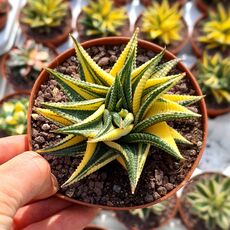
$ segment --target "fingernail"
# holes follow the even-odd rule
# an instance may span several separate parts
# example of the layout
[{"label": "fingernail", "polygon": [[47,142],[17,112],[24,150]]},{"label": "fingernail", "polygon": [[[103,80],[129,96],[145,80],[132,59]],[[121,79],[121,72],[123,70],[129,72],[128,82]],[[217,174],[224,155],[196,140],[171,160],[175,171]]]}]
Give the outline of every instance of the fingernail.
[{"label": "fingernail", "polygon": [[53,185],[53,186],[56,192],[57,190],[58,192],[59,186],[59,185],[56,177],[51,173],[51,178]]}]

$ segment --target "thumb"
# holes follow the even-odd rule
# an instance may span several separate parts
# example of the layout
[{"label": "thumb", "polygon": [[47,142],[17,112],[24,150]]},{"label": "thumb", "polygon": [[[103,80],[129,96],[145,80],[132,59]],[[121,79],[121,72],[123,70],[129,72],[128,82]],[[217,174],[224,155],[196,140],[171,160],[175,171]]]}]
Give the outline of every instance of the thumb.
[{"label": "thumb", "polygon": [[47,161],[37,153],[31,151],[29,152],[25,152],[15,157],[9,161],[4,164],[0,166],[0,229],[6,230],[10,229],[13,221],[13,218],[16,213],[17,209],[29,202],[33,200],[40,199],[48,197],[52,195],[56,192],[58,187],[57,182],[55,178],[51,173],[50,167]]}]

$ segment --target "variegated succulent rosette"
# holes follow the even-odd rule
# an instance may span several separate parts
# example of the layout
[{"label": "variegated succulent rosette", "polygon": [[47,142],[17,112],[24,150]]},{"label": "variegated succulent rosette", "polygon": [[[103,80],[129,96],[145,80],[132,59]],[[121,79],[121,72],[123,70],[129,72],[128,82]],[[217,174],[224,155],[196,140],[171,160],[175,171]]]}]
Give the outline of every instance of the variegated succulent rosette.
[{"label": "variegated succulent rosette", "polygon": [[192,144],[175,129],[166,122],[185,119],[196,119],[202,116],[188,109],[187,106],[197,102],[203,96],[180,95],[169,93],[169,90],[173,88],[186,74],[182,73],[172,75],[170,72],[178,63],[180,59],[174,59],[160,64],[164,56],[165,50],[161,52],[141,66],[136,67],[136,60],[138,28],[109,72],[107,72],[98,66],[77,41],[71,36],[75,46],[77,58],[79,62],[79,67],[80,80],[48,68],[46,69],[49,73],[58,83],[65,94],[68,98],[68,102],[58,103],[53,103],[43,102],[41,108],[35,108],[36,112],[57,125],[60,128],[51,131],[65,136],[60,142],[47,148],[38,150],[40,154],[48,154],[56,156],[82,156],[82,159],[76,170],[62,186],[65,187],[79,181],[113,161],[116,160],[127,170],[131,188],[131,192],[134,193],[146,161],[147,157],[151,152],[150,147],[162,149],[163,153],[172,155],[175,159],[183,161],[183,157],[178,148],[177,143],[182,143],[186,145]]}]

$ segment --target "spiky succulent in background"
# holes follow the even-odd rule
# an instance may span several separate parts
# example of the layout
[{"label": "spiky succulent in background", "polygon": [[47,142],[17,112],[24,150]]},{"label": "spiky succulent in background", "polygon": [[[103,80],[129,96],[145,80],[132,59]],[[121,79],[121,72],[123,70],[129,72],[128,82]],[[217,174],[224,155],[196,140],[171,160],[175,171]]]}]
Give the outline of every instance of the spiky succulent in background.
[{"label": "spiky succulent in background", "polygon": [[19,99],[10,99],[10,100],[3,103],[0,108],[0,130],[4,131],[7,135],[17,135],[26,133],[27,121],[27,115],[28,103],[28,98],[23,97]]},{"label": "spiky succulent in background", "polygon": [[207,20],[202,26],[203,35],[198,38],[200,42],[205,44],[207,49],[222,48],[223,50],[230,47],[230,8],[227,7],[226,11],[224,7],[224,6],[220,4],[218,4],[217,9],[217,11],[210,11],[209,16]]},{"label": "spiky succulent in background", "polygon": [[42,103],[43,108],[35,108],[36,112],[41,115],[57,124],[60,128],[52,132],[67,135],[60,143],[38,151],[40,153],[48,153],[60,156],[65,155],[84,156],[76,170],[66,182],[61,186],[64,187],[78,181],[99,169],[115,159],[119,161],[128,172],[132,193],[134,193],[150,150],[150,146],[162,149],[165,154],[169,154],[178,159],[184,159],[175,143],[191,144],[180,133],[168,125],[166,121],[173,121],[179,119],[196,118],[201,116],[189,110],[185,106],[196,102],[202,98],[197,96],[167,94],[167,92],[183,78],[187,74],[183,73],[172,75],[168,74],[173,67],[180,61],[176,59],[160,64],[165,51],[163,51],[147,62],[137,68],[136,65],[137,35],[137,30],[114,65],[109,73],[99,67],[76,40],[72,37],[75,47],[78,60],[80,64],[80,81],[51,69],[46,69],[58,82],[66,94],[69,98],[69,102],[61,103]]},{"label": "spiky succulent in background", "polygon": [[39,28],[40,31],[43,31],[49,33],[51,29],[52,28],[61,26],[63,19],[67,16],[68,10],[69,7],[67,2],[63,0],[27,0],[27,4],[26,5],[23,9],[22,11],[21,22],[26,24],[33,29]]},{"label": "spiky succulent in background", "polygon": [[207,228],[211,230],[217,229],[218,227],[224,230],[228,230],[230,227],[230,177],[222,178],[224,176],[214,175],[209,178],[205,178],[195,183],[195,190],[187,195],[187,199],[191,205],[192,212],[206,223]]},{"label": "spiky succulent in background", "polygon": [[151,213],[152,214],[157,215],[161,215],[167,208],[167,207],[168,202],[167,201],[163,201],[163,202],[153,205],[147,208],[131,210],[130,212],[132,215],[136,215],[137,216],[141,219],[143,220],[147,220]]},{"label": "spiky succulent in background", "polygon": [[83,12],[85,13],[85,17],[84,18],[81,22],[85,27],[85,35],[88,36],[96,37],[103,36],[115,35],[119,35],[119,28],[123,26],[125,22],[126,19],[128,18],[126,12],[124,8],[115,8],[114,5],[113,0],[98,0],[94,1],[90,1],[88,6],[83,7]]},{"label": "spiky succulent in background", "polygon": [[9,58],[6,63],[7,67],[13,75],[17,77],[21,77],[26,81],[30,81],[33,76],[38,74],[51,60],[53,55],[51,53],[50,49],[44,45],[35,43],[33,40],[27,40],[25,44],[20,47],[16,47],[12,49],[9,53]]},{"label": "spiky succulent in background", "polygon": [[205,52],[203,58],[202,62],[198,63],[198,70],[199,72],[198,81],[200,84],[202,89],[205,94],[214,96],[215,99],[217,103],[227,102],[230,103],[230,58],[222,58],[220,54],[216,54],[213,56],[208,56]]},{"label": "spiky succulent in background", "polygon": [[148,8],[146,10],[143,14],[142,19],[142,25],[141,29],[143,33],[145,33],[148,39],[157,41],[159,44],[164,45],[168,45],[175,41],[179,41],[183,39],[180,35],[180,32],[182,28],[182,15],[179,9],[179,4],[177,3],[173,4],[173,6],[170,6],[168,0],[163,0],[163,2],[161,3],[155,2]]}]

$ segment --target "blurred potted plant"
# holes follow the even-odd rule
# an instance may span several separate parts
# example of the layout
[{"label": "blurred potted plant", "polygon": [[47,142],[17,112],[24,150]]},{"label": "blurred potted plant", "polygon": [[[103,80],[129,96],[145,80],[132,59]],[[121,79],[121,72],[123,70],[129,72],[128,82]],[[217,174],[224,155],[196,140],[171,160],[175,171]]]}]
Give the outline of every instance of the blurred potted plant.
[{"label": "blurred potted plant", "polygon": [[210,55],[219,52],[221,52],[224,57],[230,57],[230,22],[229,24],[230,18],[230,9],[225,9],[224,5],[218,4],[217,11],[210,11],[209,15],[199,18],[195,25],[192,37],[192,44],[194,53],[197,57],[201,57],[205,49]]},{"label": "blurred potted plant", "polygon": [[[144,41],[137,41],[137,30],[131,39],[117,37],[98,39],[84,43],[83,47],[72,37],[75,47],[59,56],[50,64],[48,69],[42,72],[36,82],[32,91],[29,113],[28,129],[31,148],[41,154],[49,160],[52,170],[61,185],[59,196],[77,203],[101,207],[122,209],[141,208],[160,202],[176,192],[190,176],[198,163],[205,146],[207,127],[207,120],[205,107],[199,87],[189,71],[171,54],[160,47]],[[95,47],[108,55],[113,51],[117,59],[116,63],[109,63],[101,68],[98,64],[102,60],[93,61]],[[76,49],[77,61],[74,55]],[[71,73],[66,71],[71,68]]]},{"label": "blurred potted plant", "polygon": [[[163,3],[162,2],[164,1],[162,0],[140,0],[141,3],[145,6],[146,6],[146,7],[151,5],[155,2]],[[171,6],[176,3],[179,3],[180,6],[183,6],[186,2],[188,0],[169,0],[169,2],[170,6]]]},{"label": "blurred potted plant", "polygon": [[19,47],[15,47],[8,52],[4,57],[1,64],[1,68],[2,76],[4,76],[13,87],[16,90],[30,90],[32,87],[40,71],[57,55],[57,51],[51,46],[45,46],[41,44],[36,43],[32,40],[26,40],[24,44]]},{"label": "blurred potted plant", "polygon": [[152,230],[157,228],[162,227],[165,225],[176,215],[178,207],[178,201],[176,196],[174,196],[162,202],[149,207],[148,208],[132,210],[128,211],[118,211],[116,212],[116,216],[128,229],[133,230]]},{"label": "blurred potted plant", "polygon": [[209,56],[205,52],[202,61],[198,62],[192,70],[193,73],[197,78],[203,92],[206,96],[206,102],[208,110],[208,114],[211,118],[225,113],[230,112],[230,58],[222,58],[220,54],[216,54],[213,56]]},{"label": "blurred potted plant", "polygon": [[197,176],[192,179],[184,188],[180,200],[179,210],[183,221],[188,229],[200,230],[198,229],[207,230],[228,230],[230,227],[230,178],[222,174],[216,173],[205,173]]},{"label": "blurred potted plant", "polygon": [[67,39],[69,34],[72,30],[71,26],[72,20],[72,15],[69,3],[63,0],[28,0],[27,3],[22,10],[19,19],[22,31],[26,36],[35,40],[40,43],[53,44],[51,45],[57,46],[62,43]]},{"label": "blurred potted plant", "polygon": [[184,19],[183,19],[181,11],[179,9],[179,4],[175,3],[171,7],[168,0],[163,0],[162,3],[154,2],[151,6],[147,8],[141,16],[137,19],[136,26],[141,28],[141,38],[152,42],[164,47],[165,45],[170,52],[174,53],[172,54],[177,54],[183,47],[187,41],[188,37],[188,30],[187,25]]},{"label": "blurred potted plant", "polygon": [[216,5],[217,7],[218,3],[222,3],[224,6],[229,7],[230,7],[230,3],[229,0],[197,0],[195,1],[196,5],[201,12],[205,14],[206,14],[211,10],[216,10]]},{"label": "blurred potted plant", "polygon": [[0,101],[0,137],[2,137],[12,135],[16,135],[25,134],[27,129],[27,113],[29,101],[29,93],[27,92],[16,92],[18,93],[11,94],[5,97],[1,100]]},{"label": "blurred potted plant", "polygon": [[130,35],[129,30],[130,32],[129,25],[129,21],[127,13],[125,9],[120,7],[115,7],[113,0],[97,0],[93,1],[90,1],[88,5],[84,7],[77,20],[77,28],[80,40],[83,41],[93,38],[111,36],[116,36],[120,35],[124,36],[126,35]]},{"label": "blurred potted plant", "polygon": [[7,19],[8,13],[10,9],[10,5],[8,1],[9,0],[0,0],[0,30],[4,28],[7,21]]}]

